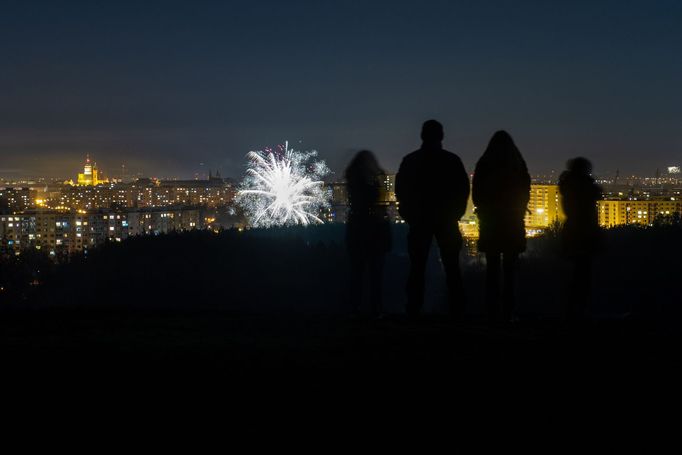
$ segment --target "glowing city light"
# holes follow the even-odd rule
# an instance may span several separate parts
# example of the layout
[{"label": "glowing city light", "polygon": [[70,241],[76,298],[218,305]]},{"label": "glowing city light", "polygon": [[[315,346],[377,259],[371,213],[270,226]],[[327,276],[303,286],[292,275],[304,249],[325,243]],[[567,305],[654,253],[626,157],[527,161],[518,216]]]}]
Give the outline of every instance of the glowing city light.
[{"label": "glowing city light", "polygon": [[276,226],[305,225],[324,222],[318,217],[319,210],[329,206],[331,196],[321,179],[330,172],[324,161],[314,159],[318,156],[316,151],[297,151],[289,148],[287,142],[282,146],[278,146],[275,150],[253,151],[248,154],[249,165],[235,200],[244,210],[251,225],[255,227],[271,227]]}]

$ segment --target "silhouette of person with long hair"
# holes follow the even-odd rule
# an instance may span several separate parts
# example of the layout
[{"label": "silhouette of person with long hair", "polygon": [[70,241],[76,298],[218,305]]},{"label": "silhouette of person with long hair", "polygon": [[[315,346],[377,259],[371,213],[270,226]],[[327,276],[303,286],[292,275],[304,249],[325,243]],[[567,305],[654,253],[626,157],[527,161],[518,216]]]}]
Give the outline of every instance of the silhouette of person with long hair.
[{"label": "silhouette of person with long hair", "polygon": [[[476,165],[472,185],[472,196],[479,222],[479,235],[478,246],[480,251],[486,253],[486,291],[485,296],[489,322],[494,323],[499,321],[510,322],[515,305],[515,275],[519,254],[526,249],[524,218],[529,200],[530,188],[530,178],[525,161],[510,135],[505,131],[497,131],[491,139],[486,150]],[[501,268],[503,272],[500,277]]]},{"label": "silhouette of person with long hair", "polygon": [[399,214],[409,224],[408,249],[410,260],[410,268],[406,290],[408,300],[407,311],[409,318],[417,318],[424,303],[425,269],[432,240],[434,236],[440,249],[441,260],[445,270],[449,294],[450,311],[453,317],[458,318],[463,315],[465,302],[459,263],[459,254],[462,244],[462,238],[459,230],[458,221],[465,212],[470,189],[468,176],[459,157],[443,149],[442,142],[444,136],[442,124],[434,120],[429,120],[423,124],[421,133],[422,145],[420,149],[404,157],[396,177],[395,191],[399,204]]},{"label": "silhouette of person with long hair", "polygon": [[598,222],[597,201],[601,198],[602,190],[591,175],[592,167],[591,162],[582,156],[568,161],[567,170],[562,173],[559,180],[559,187],[562,198],[562,204],[566,219],[562,231],[562,246],[565,254],[573,263],[573,272],[572,281],[565,308],[565,315],[568,321],[575,322],[582,320],[585,316],[585,311],[589,303],[591,290],[593,256],[600,247],[601,237],[601,231]]},{"label": "silhouette of person with long hair", "polygon": [[386,174],[380,167],[374,155],[370,151],[364,150],[357,153],[345,171],[350,209],[346,227],[346,243],[351,265],[350,295],[353,314],[357,316],[363,296],[364,277],[368,276],[369,281],[371,312],[374,317],[380,317],[382,312],[382,297],[383,269],[385,257],[391,246],[390,226],[387,217],[386,206],[381,199],[381,187]]}]

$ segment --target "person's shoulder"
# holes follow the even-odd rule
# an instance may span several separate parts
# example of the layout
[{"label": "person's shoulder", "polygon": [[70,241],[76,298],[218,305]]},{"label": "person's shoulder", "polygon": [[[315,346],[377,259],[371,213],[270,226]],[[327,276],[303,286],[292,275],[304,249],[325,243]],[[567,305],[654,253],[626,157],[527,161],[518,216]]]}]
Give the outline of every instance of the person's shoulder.
[{"label": "person's shoulder", "polygon": [[443,148],[440,152],[442,159],[451,165],[462,165],[462,161],[458,155],[454,153],[444,149]]},{"label": "person's shoulder", "polygon": [[484,173],[493,168],[494,167],[490,165],[490,160],[489,160],[484,157],[480,157],[477,161],[474,168],[474,174]]},{"label": "person's shoulder", "polygon": [[408,161],[412,160],[417,159],[423,155],[423,151],[420,149],[419,149],[412,152],[411,152],[404,156],[403,160],[408,160]]},{"label": "person's shoulder", "polygon": [[564,188],[572,183],[573,178],[571,172],[567,171],[563,171],[560,175],[558,180],[558,184],[559,186]]},{"label": "person's shoulder", "polygon": [[420,160],[422,156],[421,150],[416,150],[404,156],[402,160],[401,167],[405,165],[408,165],[413,162],[416,161]]},{"label": "person's shoulder", "polygon": [[444,149],[441,149],[440,152],[443,156],[446,156],[450,158],[448,159],[453,159],[460,160],[459,156],[452,152]]}]

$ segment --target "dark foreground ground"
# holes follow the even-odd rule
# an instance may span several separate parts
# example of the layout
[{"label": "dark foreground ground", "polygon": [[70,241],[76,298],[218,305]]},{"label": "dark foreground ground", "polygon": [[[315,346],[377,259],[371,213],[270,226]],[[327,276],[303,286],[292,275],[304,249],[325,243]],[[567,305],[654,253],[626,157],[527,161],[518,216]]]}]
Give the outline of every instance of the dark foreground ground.
[{"label": "dark foreground ground", "polygon": [[454,324],[436,315],[414,324],[397,317],[383,321],[351,321],[342,315],[242,314],[225,311],[119,312],[58,310],[2,314],[2,410],[36,439],[40,421],[49,428],[63,428],[62,437],[106,431],[107,437],[95,440],[93,447],[138,434],[168,443],[187,436],[193,445],[202,441],[191,434],[209,434],[220,439],[244,436],[249,444],[283,444],[276,430],[297,444],[331,431],[327,444],[371,437],[378,444],[404,445],[407,438],[420,445],[437,437],[459,444],[466,435],[478,442],[497,443],[498,435],[489,433],[492,428],[508,429],[513,435],[503,441],[529,441],[558,430],[565,433],[552,442],[552,447],[595,433],[610,445],[612,440],[627,441],[630,424],[638,435],[646,422],[675,422],[681,390],[679,337],[644,323],[619,320],[601,321],[584,328],[562,328],[554,321],[532,321],[513,328],[490,328],[475,322]]},{"label": "dark foreground ground", "polygon": [[302,394],[385,393],[395,397],[447,394],[478,397],[496,394],[521,397],[531,394],[543,401],[573,393],[612,397],[626,405],[636,394],[650,397],[663,390],[667,400],[680,389],[682,305],[679,271],[681,230],[614,230],[607,251],[597,260],[591,323],[581,327],[563,327],[558,320],[562,298],[566,294],[567,268],[548,238],[534,241],[520,263],[517,313],[523,321],[514,327],[489,327],[481,322],[484,267],[480,257],[462,257],[463,273],[469,298],[468,322],[454,324],[442,313],[446,297],[442,273],[435,250],[429,263],[426,317],[416,324],[405,321],[403,285],[408,264],[404,249],[397,239],[385,269],[385,310],[392,316],[382,321],[350,320],[346,284],[348,267],[341,232],[319,239],[302,236],[328,234],[323,230],[257,232],[248,235],[196,233],[135,239],[95,251],[87,258],[58,267],[28,294],[6,292],[0,310],[0,342],[3,391],[43,392],[69,399],[75,395],[91,397],[160,393],[166,403],[171,397],[219,390],[234,399],[274,394],[294,399]]},{"label": "dark foreground ground", "polygon": [[511,328],[491,328],[477,322],[453,323],[441,316],[430,316],[415,324],[396,316],[381,321],[353,320],[337,315],[246,315],[223,311],[181,312],[147,312],[75,311],[6,312],[2,319],[3,370],[12,372],[11,380],[40,387],[59,383],[89,387],[114,383],[118,388],[150,382],[159,384],[237,384],[249,388],[270,388],[290,384],[312,390],[335,384],[367,391],[373,389],[422,387],[448,390],[457,384],[490,381],[503,389],[514,382],[558,389],[570,383],[570,388],[628,387],[641,378],[664,384],[672,378],[680,364],[679,337],[641,322],[611,320],[570,328],[551,321],[526,322]]}]

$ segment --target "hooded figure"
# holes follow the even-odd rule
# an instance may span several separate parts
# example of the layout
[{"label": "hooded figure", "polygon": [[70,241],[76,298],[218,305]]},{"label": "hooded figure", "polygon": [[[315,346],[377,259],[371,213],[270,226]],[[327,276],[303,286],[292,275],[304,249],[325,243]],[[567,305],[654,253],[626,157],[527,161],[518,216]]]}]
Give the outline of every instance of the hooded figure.
[{"label": "hooded figure", "polygon": [[[479,222],[479,250],[486,253],[486,300],[490,322],[497,322],[501,317],[504,322],[510,322],[514,306],[514,291],[515,271],[519,253],[525,251],[526,245],[524,220],[530,195],[530,178],[525,161],[510,135],[505,131],[498,131],[492,137],[484,153],[477,163],[474,174],[472,188],[472,197]],[[502,285],[500,283],[500,266],[504,269]],[[500,293],[503,304],[500,309]]]}]

